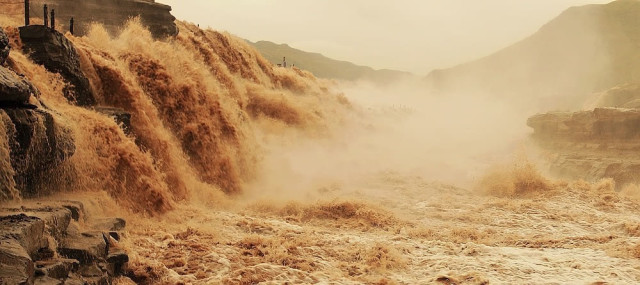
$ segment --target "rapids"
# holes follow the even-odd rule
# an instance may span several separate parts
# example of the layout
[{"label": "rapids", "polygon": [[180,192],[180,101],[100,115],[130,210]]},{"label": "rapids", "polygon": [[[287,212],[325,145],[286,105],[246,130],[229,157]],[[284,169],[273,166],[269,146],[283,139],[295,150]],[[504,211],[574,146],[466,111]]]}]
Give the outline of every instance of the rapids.
[{"label": "rapids", "polygon": [[[174,40],[157,41],[135,20],[127,24],[115,38],[97,24],[86,37],[67,36],[79,51],[83,72],[87,75],[100,105],[120,107],[132,114],[132,134],[127,134],[112,119],[93,110],[75,106],[64,98],[62,78],[33,63],[21,53],[14,29],[10,68],[30,79],[42,93],[42,101],[56,112],[55,118],[71,130],[77,147],[66,171],[49,186],[57,197],[83,200],[92,212],[126,217],[129,224],[122,244],[130,254],[128,278],[142,284],[281,284],[285,283],[388,284],[591,283],[595,282],[630,283],[640,281],[640,206],[634,189],[618,194],[609,180],[598,183],[554,181],[540,173],[533,164],[522,160],[496,168],[488,167],[509,157],[525,144],[524,115],[507,112],[511,120],[498,121],[505,116],[504,106],[466,97],[424,99],[402,88],[373,90],[369,85],[347,85],[318,79],[304,70],[275,67],[242,40],[227,33],[200,29],[193,24],[178,22],[180,33]],[[0,157],[7,157],[8,145],[0,140]],[[128,284],[124,278],[115,283]]]}]

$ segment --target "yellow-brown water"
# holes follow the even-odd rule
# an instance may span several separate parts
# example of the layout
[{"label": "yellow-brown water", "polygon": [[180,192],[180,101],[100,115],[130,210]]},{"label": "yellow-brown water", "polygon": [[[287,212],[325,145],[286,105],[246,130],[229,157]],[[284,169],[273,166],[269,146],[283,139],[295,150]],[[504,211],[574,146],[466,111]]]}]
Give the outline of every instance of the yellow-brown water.
[{"label": "yellow-brown water", "polygon": [[[540,174],[533,165],[523,160],[500,167],[490,167],[520,149],[525,120],[498,121],[503,116],[518,118],[499,105],[466,98],[423,98],[405,89],[371,90],[365,85],[346,86],[316,79],[304,70],[275,68],[241,40],[228,34],[201,30],[191,24],[179,23],[180,36],[167,42],[156,41],[134,20],[114,39],[97,25],[86,38],[68,35],[80,53],[83,71],[87,74],[100,104],[119,107],[132,113],[132,135],[127,136],[113,120],[94,111],[70,105],[62,95],[62,78],[43,69],[19,52],[15,29],[9,29],[16,46],[11,54],[10,67],[30,79],[42,93],[42,100],[60,115],[55,118],[73,131],[77,150],[70,162],[74,169],[55,186],[67,198],[84,200],[94,212],[126,217],[129,225],[122,244],[131,255],[129,275],[135,282],[174,284],[336,283],[419,284],[439,282],[447,284],[528,283],[634,283],[640,279],[640,222],[636,188],[617,194],[608,180],[596,184],[555,181]],[[380,98],[378,92],[394,95]]]}]

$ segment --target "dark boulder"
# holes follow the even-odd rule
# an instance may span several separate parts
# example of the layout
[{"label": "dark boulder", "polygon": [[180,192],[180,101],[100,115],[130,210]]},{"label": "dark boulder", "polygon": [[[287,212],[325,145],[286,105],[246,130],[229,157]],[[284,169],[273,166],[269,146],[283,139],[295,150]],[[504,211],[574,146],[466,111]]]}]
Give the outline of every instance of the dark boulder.
[{"label": "dark boulder", "polygon": [[78,53],[70,41],[61,33],[43,26],[36,25],[19,27],[24,50],[35,63],[42,64],[49,71],[61,74],[64,79],[70,84],[65,87],[65,97],[71,101],[75,101],[78,105],[83,106],[95,105],[96,101],[90,86],[89,81],[81,71]]},{"label": "dark boulder", "polygon": [[2,28],[0,26],[0,65],[3,65],[7,58],[8,58],[10,51],[9,39]]},{"label": "dark boulder", "polygon": [[32,85],[26,80],[22,78],[12,71],[6,68],[0,66],[0,107],[33,107],[28,103],[32,93],[34,93]]}]

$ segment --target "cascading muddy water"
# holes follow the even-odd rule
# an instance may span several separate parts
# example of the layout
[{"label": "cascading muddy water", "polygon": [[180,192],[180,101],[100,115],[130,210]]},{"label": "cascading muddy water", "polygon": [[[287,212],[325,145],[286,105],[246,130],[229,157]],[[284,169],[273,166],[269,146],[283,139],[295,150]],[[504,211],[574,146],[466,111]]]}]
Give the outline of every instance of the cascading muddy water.
[{"label": "cascading muddy water", "polygon": [[[459,188],[476,182],[485,168],[518,149],[527,130],[524,124],[525,114],[485,97],[464,95],[443,97],[427,96],[412,81],[390,88],[359,84],[339,86],[349,94],[349,100],[333,91],[334,84],[316,79],[306,71],[274,67],[241,40],[229,35],[178,22],[180,33],[175,39],[156,41],[134,20],[115,38],[96,25],[86,37],[67,36],[78,49],[84,74],[88,77],[99,104],[121,108],[132,114],[130,133],[125,133],[113,119],[93,110],[72,105],[63,95],[64,84],[61,77],[46,71],[18,51],[12,52],[9,67],[29,79],[42,93],[40,100],[52,111],[52,119],[72,132],[76,151],[50,186],[55,190],[83,192],[67,195],[80,200],[92,195],[99,203],[87,203],[92,209],[125,216],[129,224],[126,237],[120,244],[130,252],[128,276],[139,283],[201,283],[247,284],[260,282],[406,284],[455,283],[544,283],[550,281],[587,283],[605,279],[624,284],[640,278],[637,216],[638,204],[613,191],[612,183],[559,182],[546,179],[529,163],[498,169],[480,178],[480,190]],[[1,195],[16,197],[11,166],[0,177],[6,183]],[[123,213],[107,199],[106,192],[124,209],[159,216],[149,219]],[[7,167],[8,143],[0,140],[0,158]],[[20,44],[14,28],[12,35],[16,51]],[[218,203],[232,206],[212,209]]]},{"label": "cascading muddy water", "polygon": [[[15,171],[11,165],[10,148],[8,136],[0,136],[0,201],[20,199],[20,192],[16,187],[16,183],[14,179]],[[4,112],[0,112],[0,134],[9,134],[15,133],[15,130],[11,129],[13,126],[10,121],[10,119]]]},{"label": "cascading muddy water", "polygon": [[88,78],[100,105],[118,107],[131,113],[131,135],[125,134],[112,119],[91,110],[77,107],[68,103],[60,91],[64,84],[58,76],[47,72],[17,52],[11,57],[16,71],[25,74],[42,92],[42,101],[61,114],[55,118],[68,125],[73,132],[77,150],[71,161],[73,166],[66,178],[75,182],[74,189],[105,190],[124,206],[132,210],[152,213],[164,211],[173,207],[175,202],[189,198],[194,194],[221,196],[215,193],[240,193],[247,182],[255,178],[262,155],[257,140],[264,132],[256,133],[256,125],[267,126],[272,130],[298,129],[304,132],[325,131],[331,122],[323,117],[334,117],[348,106],[341,96],[329,92],[326,86],[304,71],[288,69],[276,69],[242,41],[223,33],[201,30],[192,25],[180,23],[181,33],[176,39],[164,42],[156,40],[135,20],[128,24],[117,38],[111,38],[100,25],[93,26],[87,37],[78,38],[67,35],[74,44],[80,56],[82,70]]}]

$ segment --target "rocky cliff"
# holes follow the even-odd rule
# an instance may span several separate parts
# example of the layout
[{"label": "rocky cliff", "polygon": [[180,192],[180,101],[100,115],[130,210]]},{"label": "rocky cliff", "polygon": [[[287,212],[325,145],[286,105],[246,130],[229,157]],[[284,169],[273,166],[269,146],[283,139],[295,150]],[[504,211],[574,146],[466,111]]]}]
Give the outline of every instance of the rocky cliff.
[{"label": "rocky cliff", "polygon": [[20,37],[25,53],[35,62],[42,65],[48,70],[52,72],[61,74],[67,83],[63,90],[66,98],[82,106],[95,105],[96,101],[94,97],[88,80],[81,70],[79,56],[76,50],[69,40],[61,33],[41,25],[33,25],[29,26],[20,27]]},{"label": "rocky cliff", "polygon": [[[133,17],[140,17],[142,23],[147,27],[154,37],[161,38],[177,35],[178,31],[175,22],[175,17],[170,14],[171,7],[154,1],[128,0],[116,0],[110,1],[92,0],[84,1],[62,0],[32,0],[30,3],[31,16],[42,18],[43,12],[43,5],[47,4],[50,10],[55,9],[57,28],[65,31],[69,30],[69,22],[72,16],[74,19],[74,30],[76,35],[83,35],[87,33],[90,25],[94,22],[103,24],[110,32],[115,33],[120,30],[125,22]],[[32,24],[43,24],[41,23],[36,23],[32,21]]]},{"label": "rocky cliff", "polygon": [[528,125],[534,129],[533,139],[548,159],[550,172],[562,178],[573,179],[582,179],[590,181],[606,178],[612,178],[616,183],[617,188],[620,189],[630,184],[640,184],[640,121],[640,109],[608,108],[597,108],[589,111],[571,112],[557,112],[535,115],[528,120]]},{"label": "rocky cliff", "polygon": [[[47,192],[44,186],[49,177],[57,172],[60,166],[74,154],[75,146],[69,129],[59,123],[60,117],[44,105],[40,100],[40,92],[28,79],[0,65],[0,144],[3,149],[0,153],[1,162],[0,171],[0,201],[22,197],[33,197]],[[5,36],[0,30],[0,37]]]}]

